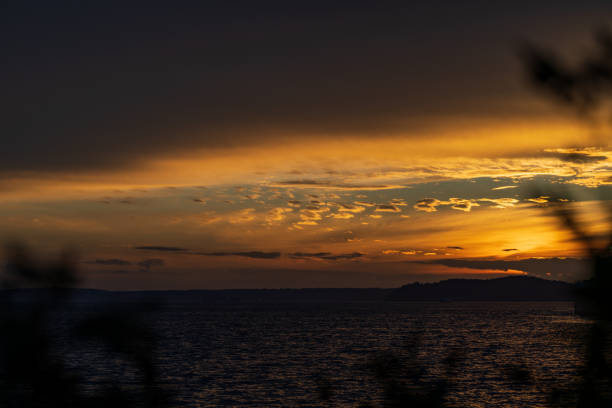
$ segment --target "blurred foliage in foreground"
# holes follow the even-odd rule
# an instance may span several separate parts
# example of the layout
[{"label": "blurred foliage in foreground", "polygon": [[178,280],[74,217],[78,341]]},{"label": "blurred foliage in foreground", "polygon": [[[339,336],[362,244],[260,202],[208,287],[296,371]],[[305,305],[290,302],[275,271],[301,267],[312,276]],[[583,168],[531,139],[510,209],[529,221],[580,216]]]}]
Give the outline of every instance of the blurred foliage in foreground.
[{"label": "blurred foliage in foreground", "polygon": [[85,390],[88,379],[67,367],[65,356],[57,352],[52,326],[63,308],[70,308],[71,289],[78,282],[74,259],[69,253],[64,253],[58,263],[48,266],[37,266],[25,247],[16,244],[7,248],[8,261],[4,272],[0,294],[0,396],[0,407],[75,407],[167,407],[168,395],[159,387],[154,359],[155,336],[141,321],[135,311],[113,305],[113,309],[96,311],[81,319],[68,328],[72,339],[86,347],[93,342],[101,344],[108,358],[125,360],[137,369],[139,379],[135,385],[132,380],[128,386],[121,376],[117,377],[112,375],[98,382],[101,386],[94,390]]},{"label": "blurred foliage in foreground", "polygon": [[[612,230],[603,241],[589,234],[586,227],[579,222],[578,216],[572,206],[566,203],[558,203],[551,208],[567,228],[582,242],[589,256],[592,266],[591,278],[581,287],[576,309],[594,320],[588,336],[584,364],[579,374],[579,381],[575,384],[561,385],[551,392],[551,405],[567,407],[612,407],[612,366],[610,361],[612,349]],[[612,33],[604,28],[596,34],[596,49],[577,64],[568,65],[553,53],[531,45],[525,47],[523,57],[531,83],[536,89],[554,97],[557,101],[589,119],[600,117],[610,120],[610,103],[612,99]],[[612,220],[612,206],[608,205],[609,221]],[[525,383],[533,385],[533,381],[527,376]],[[610,138],[606,137],[603,142],[610,144]]]}]

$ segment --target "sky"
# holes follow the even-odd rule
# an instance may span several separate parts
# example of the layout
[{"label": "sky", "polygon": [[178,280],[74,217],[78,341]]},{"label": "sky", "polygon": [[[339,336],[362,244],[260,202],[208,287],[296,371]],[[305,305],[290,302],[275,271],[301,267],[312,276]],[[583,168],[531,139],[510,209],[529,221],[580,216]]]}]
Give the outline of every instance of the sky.
[{"label": "sky", "polygon": [[612,196],[612,150],[605,136],[610,125],[585,120],[529,86],[519,49],[527,41],[557,52],[571,63],[592,52],[594,30],[612,22],[612,5],[607,1],[559,1],[297,2],[54,2],[32,1],[2,6],[0,43],[4,57],[0,69],[2,124],[0,159],[0,240],[25,243],[40,259],[53,259],[64,248],[76,252],[83,286],[118,290],[316,287],[395,287],[414,281],[521,274],[572,281],[585,277],[584,247],[555,217],[554,206],[563,205],[576,210],[588,231],[602,237],[608,230],[607,202]]}]

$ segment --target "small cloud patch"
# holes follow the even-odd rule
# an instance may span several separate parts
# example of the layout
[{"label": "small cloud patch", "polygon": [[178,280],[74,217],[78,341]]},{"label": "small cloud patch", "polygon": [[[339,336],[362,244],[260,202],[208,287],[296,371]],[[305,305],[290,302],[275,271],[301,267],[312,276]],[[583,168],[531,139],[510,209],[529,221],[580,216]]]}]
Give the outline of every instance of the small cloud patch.
[{"label": "small cloud patch", "polygon": [[359,206],[368,207],[373,207],[377,205],[375,203],[360,201],[354,201],[354,204]]},{"label": "small cloud patch", "polygon": [[232,224],[237,224],[250,222],[255,219],[255,208],[248,208],[241,210],[230,215],[229,214],[228,221]]},{"label": "small cloud patch", "polygon": [[476,202],[472,200],[463,199],[457,198],[450,198],[448,202],[451,206],[452,209],[458,210],[466,212],[470,212],[472,207],[476,207],[480,205]]},{"label": "small cloud patch", "polygon": [[269,224],[274,224],[278,223],[286,218],[286,214],[293,211],[293,209],[291,208],[285,208],[277,207],[279,208],[274,208],[269,211],[266,216],[266,222]]},{"label": "small cloud patch", "polygon": [[364,211],[366,207],[362,206],[356,206],[358,205],[340,203],[336,203],[336,204],[339,208],[338,207],[338,211],[343,212],[360,213]]},{"label": "small cloud patch", "polygon": [[134,248],[135,249],[139,250],[158,251],[175,252],[186,251],[186,249],[185,248],[166,246],[139,246]]},{"label": "small cloud patch", "polygon": [[549,203],[549,196],[541,196],[539,197],[533,198],[529,198],[528,201],[539,204]]},{"label": "small cloud patch", "polygon": [[445,206],[450,205],[452,209],[466,212],[470,212],[473,207],[478,207],[479,205],[475,200],[458,198],[456,197],[452,197],[447,201],[443,201],[433,198],[427,198],[420,200],[412,206],[418,211],[431,212],[436,212],[438,206]]},{"label": "small cloud patch", "polygon": [[123,266],[132,264],[128,260],[118,259],[112,258],[114,259],[97,259],[89,261],[83,262],[86,264],[104,265],[107,266],[111,265],[114,266]]},{"label": "small cloud patch", "polygon": [[352,213],[334,213],[327,216],[336,219],[349,219],[354,218],[354,214]]},{"label": "small cloud patch", "polygon": [[396,213],[401,211],[402,210],[395,205],[391,204],[378,204],[377,206],[376,204],[376,208],[375,212],[391,212]]},{"label": "small cloud patch", "polygon": [[333,254],[328,252],[308,253],[300,252],[296,252],[288,255],[293,259],[310,259],[333,260],[346,260],[358,258],[362,257],[363,255],[362,253],[356,252],[344,254]]},{"label": "small cloud patch", "polygon": [[149,272],[152,267],[162,266],[166,265],[163,259],[155,258],[151,258],[153,259],[148,259],[138,262],[137,264],[141,269],[141,271]]},{"label": "small cloud patch", "polygon": [[419,211],[430,212],[436,212],[438,208],[435,208],[441,204],[440,200],[433,198],[427,198],[420,200],[414,204],[413,208]]},{"label": "small cloud patch", "polygon": [[245,257],[255,259],[275,259],[280,258],[281,254],[280,252],[273,252],[251,251],[246,252],[223,252],[201,253],[197,253],[197,255],[210,256],[218,257],[233,256]]},{"label": "small cloud patch", "polygon": [[562,161],[577,164],[585,164],[594,163],[608,159],[606,156],[597,156],[585,153],[577,152],[568,152],[570,153],[563,152],[559,152],[554,155]]},{"label": "small cloud patch", "polygon": [[489,202],[495,204],[493,208],[505,209],[506,208],[513,207],[516,205],[515,204],[519,203],[519,200],[513,198],[506,197],[502,198],[483,198],[477,199],[477,201],[482,202]]}]

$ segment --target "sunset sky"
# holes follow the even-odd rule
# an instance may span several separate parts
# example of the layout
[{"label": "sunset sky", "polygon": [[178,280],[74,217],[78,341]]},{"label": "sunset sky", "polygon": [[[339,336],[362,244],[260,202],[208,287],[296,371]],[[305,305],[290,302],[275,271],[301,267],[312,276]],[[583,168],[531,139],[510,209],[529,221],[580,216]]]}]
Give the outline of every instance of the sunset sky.
[{"label": "sunset sky", "polygon": [[605,234],[609,227],[604,201],[612,199],[612,151],[607,134],[610,126],[587,121],[530,87],[518,51],[526,40],[556,51],[570,62],[591,52],[593,30],[612,21],[612,4],[608,1],[541,1],[315,2],[145,2],[127,7],[124,2],[40,2],[20,2],[3,8],[2,14],[2,146],[0,150],[0,237],[5,242],[25,242],[41,259],[52,259],[65,247],[77,251],[83,286],[114,289],[274,288],[285,287],[395,287],[409,282],[525,273],[554,279],[577,280],[584,271],[582,245],[564,228],[549,207],[561,203],[576,209],[593,234]]}]

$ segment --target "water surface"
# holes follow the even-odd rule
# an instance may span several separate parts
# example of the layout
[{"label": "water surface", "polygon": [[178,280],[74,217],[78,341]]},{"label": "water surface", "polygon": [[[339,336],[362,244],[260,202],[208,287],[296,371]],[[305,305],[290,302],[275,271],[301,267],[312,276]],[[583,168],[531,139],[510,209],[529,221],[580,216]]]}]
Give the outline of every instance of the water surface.
[{"label": "water surface", "polygon": [[[380,402],[381,388],[368,365],[376,356],[392,354],[423,370],[425,378],[435,381],[444,369],[443,361],[451,352],[458,352],[461,357],[447,400],[451,406],[482,407],[545,406],[548,387],[573,380],[583,352],[582,341],[588,322],[573,315],[573,303],[541,302],[369,302],[351,303],[205,304],[171,304],[148,314],[147,319],[160,338],[156,357],[162,384],[175,394],[174,405],[188,407],[223,406],[279,407],[292,406],[356,406],[363,401]],[[114,360],[97,348],[66,348],[71,366],[87,374],[90,387],[94,388],[112,376],[123,376],[124,381],[137,381],[137,375],[119,359]],[[539,387],[517,385],[508,375],[509,369],[518,365],[533,372]],[[321,400],[321,389],[325,389],[329,400]]]}]

